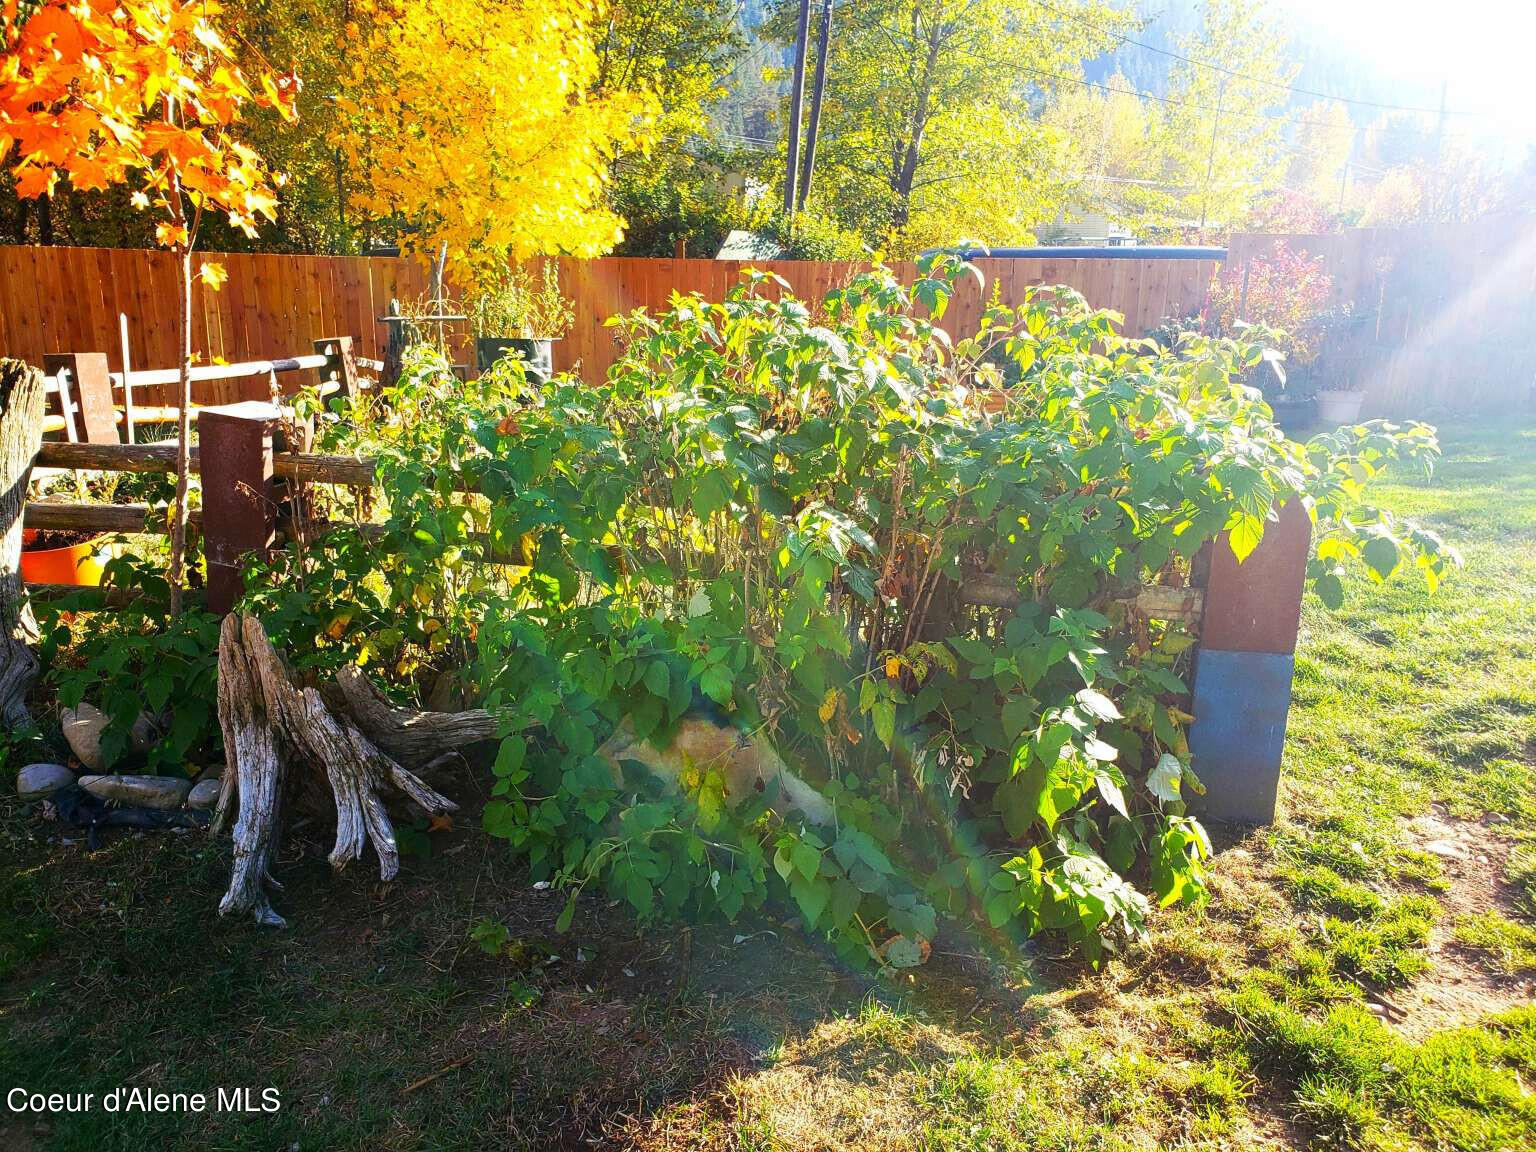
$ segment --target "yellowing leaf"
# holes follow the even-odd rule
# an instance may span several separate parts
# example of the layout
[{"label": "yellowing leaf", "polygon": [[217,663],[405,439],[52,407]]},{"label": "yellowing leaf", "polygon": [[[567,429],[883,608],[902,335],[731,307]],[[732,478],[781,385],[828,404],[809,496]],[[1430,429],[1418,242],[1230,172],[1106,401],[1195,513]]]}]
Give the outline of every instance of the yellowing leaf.
[{"label": "yellowing leaf", "polygon": [[203,261],[199,267],[199,277],[204,284],[212,290],[217,291],[227,279],[227,271],[223,265],[215,262]]}]

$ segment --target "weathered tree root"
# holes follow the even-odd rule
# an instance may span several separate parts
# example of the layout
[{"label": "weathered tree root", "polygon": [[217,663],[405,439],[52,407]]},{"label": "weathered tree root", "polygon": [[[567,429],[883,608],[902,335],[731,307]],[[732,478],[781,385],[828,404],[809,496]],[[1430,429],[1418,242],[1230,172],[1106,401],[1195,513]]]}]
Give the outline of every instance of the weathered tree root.
[{"label": "weathered tree root", "polygon": [[228,757],[212,827],[222,831],[236,805],[239,813],[233,829],[234,861],[230,885],[220,905],[220,914],[250,914],[261,924],[284,926],[267,897],[272,858],[280,833],[280,812],[289,802],[310,803],[322,792],[314,768],[323,768],[336,813],[338,834],[328,860],[337,871],[361,857],[370,839],[379,860],[381,880],[390,881],[398,872],[399,858],[394,829],[381,795],[393,788],[431,814],[455,811],[457,805],[427,785],[411,770],[463,746],[494,735],[495,721],[487,712],[419,713],[391,705],[356,668],[345,669],[326,691],[295,687],[257,618],[230,613],[220,628],[218,710]]}]

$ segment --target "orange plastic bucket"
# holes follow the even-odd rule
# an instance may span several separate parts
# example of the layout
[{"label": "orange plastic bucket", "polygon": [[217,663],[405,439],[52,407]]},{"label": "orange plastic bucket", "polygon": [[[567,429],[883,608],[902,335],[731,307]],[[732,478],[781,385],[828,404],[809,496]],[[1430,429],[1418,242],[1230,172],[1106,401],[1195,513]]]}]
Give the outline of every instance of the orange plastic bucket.
[{"label": "orange plastic bucket", "polygon": [[104,572],[100,537],[71,546],[53,549],[27,550],[27,541],[36,534],[24,531],[24,542],[20,562],[20,574],[25,584],[52,584],[82,586],[98,586],[101,582]]}]

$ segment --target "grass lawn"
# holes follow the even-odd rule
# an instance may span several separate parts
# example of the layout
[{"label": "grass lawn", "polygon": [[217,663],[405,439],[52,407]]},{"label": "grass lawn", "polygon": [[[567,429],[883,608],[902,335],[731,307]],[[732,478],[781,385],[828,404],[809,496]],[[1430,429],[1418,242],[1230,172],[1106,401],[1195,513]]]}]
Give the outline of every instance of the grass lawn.
[{"label": "grass lawn", "polygon": [[[0,808],[0,1087],[53,1091],[280,1089],[277,1113],[14,1115],[0,1107],[0,1150],[627,1148],[651,1149],[1105,1149],[1228,1148],[1531,1149],[1536,1145],[1536,424],[1507,422],[1444,429],[1447,458],[1434,480],[1384,488],[1382,503],[1433,524],[1465,553],[1467,571],[1432,598],[1410,580],[1382,588],[1357,578],[1340,613],[1306,606],[1280,824],[1251,834],[1219,830],[1214,901],[1204,909],[1160,913],[1152,947],[1092,971],[1040,943],[1018,955],[989,940],[946,935],[912,984],[881,984],[845,970],[783,923],[639,929],[623,910],[586,901],[570,934],[553,933],[560,897],[532,890],[470,816],[407,861],[399,882],[381,889],[363,867],[334,880],[316,844],[292,846],[281,863],[293,928],[279,933],[214,917],[227,872],[225,849],[196,833],[121,837],[96,853],[46,840],[56,833],[7,797]],[[511,944],[492,958],[468,934],[485,917],[507,925]]]}]

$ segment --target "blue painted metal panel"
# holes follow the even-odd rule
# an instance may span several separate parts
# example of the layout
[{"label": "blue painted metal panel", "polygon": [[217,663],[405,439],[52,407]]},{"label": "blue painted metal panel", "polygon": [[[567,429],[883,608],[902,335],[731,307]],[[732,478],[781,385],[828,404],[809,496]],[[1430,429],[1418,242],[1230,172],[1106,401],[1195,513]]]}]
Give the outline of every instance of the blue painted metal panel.
[{"label": "blue painted metal panel", "polygon": [[1289,653],[1237,652],[1203,649],[1197,654],[1193,698],[1194,723],[1188,733],[1194,771],[1206,787],[1205,796],[1188,798],[1193,810],[1215,819],[1241,823],[1270,823],[1274,817],[1295,658]]}]

